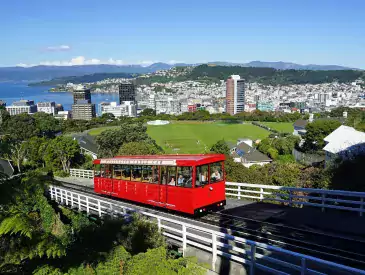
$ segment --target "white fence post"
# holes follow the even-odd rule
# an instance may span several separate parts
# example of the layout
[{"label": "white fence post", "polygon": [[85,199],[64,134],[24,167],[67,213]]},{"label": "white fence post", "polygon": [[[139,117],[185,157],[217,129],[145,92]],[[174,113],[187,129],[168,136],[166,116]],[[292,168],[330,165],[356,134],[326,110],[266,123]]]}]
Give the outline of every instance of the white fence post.
[{"label": "white fence post", "polygon": [[304,258],[302,258],[301,261],[301,275],[306,275],[307,273],[306,263],[306,259]]},{"label": "white fence post", "polygon": [[158,232],[161,233],[161,219],[159,218],[157,218]]},{"label": "white fence post", "polygon": [[78,208],[80,212],[82,210],[81,205],[81,201],[80,194],[78,194]]},{"label": "white fence post", "polygon": [[[361,199],[360,210],[362,210],[364,209],[364,199],[362,196]],[[361,211],[360,211],[359,215],[362,216],[363,216],[363,212]]]},{"label": "white fence post", "polygon": [[84,197],[86,198],[86,204],[87,214],[89,214],[89,202],[88,197]]},{"label": "white fence post", "polygon": [[322,193],[322,206],[323,204],[322,208],[322,212],[326,211],[325,210],[325,206],[324,208],[325,205],[325,202],[326,194],[324,193]]},{"label": "white fence post", "polygon": [[54,199],[53,188],[54,190],[53,186],[50,186],[50,190],[49,188],[51,197],[52,201]]},{"label": "white fence post", "polygon": [[238,186],[238,198],[240,201],[241,197],[241,188],[242,187]]},{"label": "white fence post", "polygon": [[216,271],[216,267],[215,269],[217,258],[217,237],[215,233],[213,231],[212,236],[212,270],[215,271]]},{"label": "white fence post", "polygon": [[260,188],[260,201],[262,201],[264,197],[264,193],[263,195],[264,189],[262,188]]},{"label": "white fence post", "polygon": [[98,207],[99,217],[103,216],[102,215],[101,208],[101,204],[99,199],[98,201]]},{"label": "white fence post", "polygon": [[182,242],[183,248],[183,257],[185,257],[186,249],[187,245],[186,238],[187,240],[186,231],[186,226],[184,223],[182,226],[182,234],[183,244]]},{"label": "white fence post", "polygon": [[250,258],[251,262],[250,267],[250,275],[254,275],[255,273],[255,258],[256,250],[256,246],[255,244],[251,244],[251,249]]},{"label": "white fence post", "polygon": [[289,189],[289,206],[292,206],[293,205],[292,200],[293,199],[292,196],[292,191],[293,190]]},{"label": "white fence post", "polygon": [[62,203],[63,205],[63,190],[60,189],[61,205]]},{"label": "white fence post", "polygon": [[75,207],[74,206],[73,195],[72,191],[70,194],[71,198],[71,208]]}]

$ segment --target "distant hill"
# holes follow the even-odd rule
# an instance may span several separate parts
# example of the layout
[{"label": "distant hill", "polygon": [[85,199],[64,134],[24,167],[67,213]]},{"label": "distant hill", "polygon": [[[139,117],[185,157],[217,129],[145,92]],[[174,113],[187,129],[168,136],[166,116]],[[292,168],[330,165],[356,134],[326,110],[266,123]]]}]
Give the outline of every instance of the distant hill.
[{"label": "distant hill", "polygon": [[262,67],[225,66],[204,64],[205,65],[196,66],[189,75],[185,76],[189,79],[194,80],[203,80],[205,79],[214,81],[227,79],[230,75],[239,75],[248,82],[256,82],[269,85],[279,85],[302,84],[310,84],[331,83],[335,81],[342,83],[348,83],[360,79],[365,80],[365,71],[355,70],[296,70],[292,69],[288,70],[280,70],[272,68]]},{"label": "distant hill", "polygon": [[33,82],[28,85],[30,86],[54,86],[62,84],[72,83],[77,84],[95,82],[110,78],[133,78],[138,76],[138,74],[122,73],[95,73],[97,74],[92,74],[80,76],[62,77],[58,78],[54,78],[51,80],[47,80],[39,82]]},{"label": "distant hill", "polygon": [[56,78],[66,77],[73,76],[80,76],[93,74],[100,73],[126,73],[133,74],[135,73],[140,74],[149,73],[164,69],[169,69],[173,67],[173,65],[162,63],[156,63],[149,66],[145,67],[138,65],[123,65],[119,66],[115,65],[93,65],[71,66],[38,66],[26,68],[22,67],[0,67],[0,81],[37,81],[50,80]]},{"label": "distant hill", "polygon": [[255,61],[251,61],[251,62],[244,64],[244,66],[251,67],[266,67],[273,68],[281,70],[286,70],[290,69],[299,70],[351,70],[355,68],[352,68],[335,65],[314,65],[316,64],[303,65],[294,63],[286,62],[269,62]]},{"label": "distant hill", "polygon": [[268,68],[272,68],[280,70],[291,70],[289,69],[298,70],[355,70],[357,69],[342,66],[334,65],[314,65],[316,64],[303,65],[294,63],[286,62],[270,62],[256,61],[252,61],[248,63],[238,63],[224,62],[219,61],[215,62],[209,62],[206,64],[212,64],[220,66],[234,66],[249,67]]},{"label": "distant hill", "polygon": [[[91,65],[69,66],[37,66],[25,68],[23,67],[0,67],[0,81],[40,81],[72,76],[80,76],[101,73],[121,73],[138,74],[151,73],[156,71],[169,69],[175,66],[189,66],[193,64],[178,63],[177,64],[155,63],[149,66],[133,65]],[[247,63],[240,63],[222,62],[219,61],[215,62],[208,62],[208,64],[220,66],[234,66],[245,67],[272,68],[282,70],[294,69],[295,70],[352,70],[350,68],[334,65],[303,65],[285,62],[270,62],[254,61]],[[199,63],[194,66],[203,65]]]}]

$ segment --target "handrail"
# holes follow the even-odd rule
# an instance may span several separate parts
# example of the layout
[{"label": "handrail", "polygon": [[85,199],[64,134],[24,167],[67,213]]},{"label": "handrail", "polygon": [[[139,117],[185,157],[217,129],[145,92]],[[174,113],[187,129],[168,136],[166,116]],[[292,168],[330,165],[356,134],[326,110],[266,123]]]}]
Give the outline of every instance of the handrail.
[{"label": "handrail", "polygon": [[279,202],[292,206],[296,205],[303,206],[319,207],[324,211],[327,209],[333,209],[344,210],[358,213],[361,217],[365,211],[365,192],[358,192],[338,190],[331,190],[307,188],[302,188],[252,184],[244,183],[226,182],[226,196],[234,197],[238,199],[244,198],[255,199],[260,201]]},{"label": "handrail", "polygon": [[70,176],[73,177],[77,177],[93,179],[94,177],[94,172],[93,170],[79,169],[70,169]]},{"label": "handrail", "polygon": [[[105,215],[116,215],[124,217],[129,217],[131,213],[137,212],[149,218],[153,218],[162,234],[169,238],[179,241],[182,245],[184,256],[188,245],[212,252],[212,267],[215,271],[215,265],[218,255],[249,266],[250,274],[254,274],[256,269],[272,272],[278,274],[285,274],[279,269],[283,267],[292,271],[296,270],[301,272],[301,274],[327,274],[328,269],[332,270],[331,275],[335,271],[340,273],[349,272],[352,274],[365,274],[365,271],[291,251],[281,248],[262,243],[256,242],[246,239],[203,227],[179,220],[162,216],[139,210],[126,206],[119,202],[95,196],[86,195],[85,193],[72,191],[66,188],[57,186],[50,186],[49,191],[52,199],[56,201],[76,208],[80,211],[86,211],[88,214],[95,213],[100,216]],[[274,267],[265,265],[268,262],[276,264]],[[226,251],[222,248],[230,248]],[[200,235],[209,236],[211,237],[203,237]],[[228,251],[235,251],[233,254]],[[298,266],[298,259],[301,264]],[[173,223],[174,227],[170,227]]]},{"label": "handrail", "polygon": [[[365,192],[358,192],[339,190],[331,190],[308,188],[301,188],[280,186],[256,184],[246,183],[226,182],[226,196],[234,197],[238,199],[245,198],[253,199],[261,201],[274,202],[274,201],[283,203],[292,206],[298,205],[303,206],[320,207],[324,211],[327,209],[336,209],[350,211],[359,213],[361,217],[365,211]],[[73,177],[79,177],[91,179],[94,177],[94,170],[70,169],[70,175]]]}]

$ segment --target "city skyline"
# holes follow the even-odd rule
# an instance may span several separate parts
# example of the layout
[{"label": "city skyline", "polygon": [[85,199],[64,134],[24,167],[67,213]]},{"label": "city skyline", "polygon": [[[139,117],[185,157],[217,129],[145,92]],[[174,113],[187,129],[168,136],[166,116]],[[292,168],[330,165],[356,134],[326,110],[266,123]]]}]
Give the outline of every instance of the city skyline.
[{"label": "city skyline", "polygon": [[30,3],[23,1],[21,9],[19,3],[11,2],[1,3],[0,25],[6,41],[0,45],[0,66],[59,65],[112,64],[118,65],[133,64],[149,65],[156,62],[193,64],[214,61],[222,61],[244,63],[254,60],[292,62],[301,64],[340,65],[355,68],[365,68],[362,50],[365,45],[365,39],[363,35],[365,24],[362,13],[365,3],[356,0],[348,2],[338,1],[308,1],[301,3],[292,3],[292,1],[263,1],[243,4],[239,1],[233,0],[228,4],[215,1],[185,1],[181,3],[173,3],[165,1],[140,1],[138,5],[125,4],[118,1],[108,1],[108,5],[99,1],[64,1],[60,3],[51,3],[41,0]]}]

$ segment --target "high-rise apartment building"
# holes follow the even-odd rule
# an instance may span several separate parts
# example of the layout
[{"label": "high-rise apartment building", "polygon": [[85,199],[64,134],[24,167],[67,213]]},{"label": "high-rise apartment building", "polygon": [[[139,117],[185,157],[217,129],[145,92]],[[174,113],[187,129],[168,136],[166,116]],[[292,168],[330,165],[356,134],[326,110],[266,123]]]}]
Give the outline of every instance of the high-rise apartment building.
[{"label": "high-rise apartment building", "polygon": [[241,80],[239,75],[232,75],[228,80],[227,78],[226,87],[226,112],[232,115],[239,113],[244,111],[245,103],[245,82],[242,78]]},{"label": "high-rise apartment building", "polygon": [[121,83],[119,86],[119,103],[122,104],[126,101],[130,101],[134,103],[136,103],[136,94],[135,85],[132,83]]},{"label": "high-rise apartment building", "polygon": [[73,119],[84,120],[90,120],[96,116],[96,111],[95,106],[96,105],[91,103],[91,94],[90,89],[88,89],[80,85],[75,88],[73,92],[74,103],[72,106],[72,117]]}]

